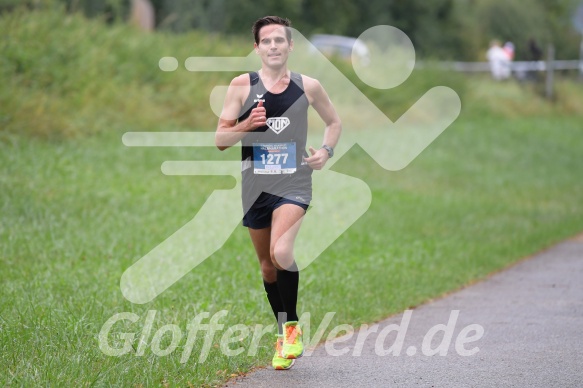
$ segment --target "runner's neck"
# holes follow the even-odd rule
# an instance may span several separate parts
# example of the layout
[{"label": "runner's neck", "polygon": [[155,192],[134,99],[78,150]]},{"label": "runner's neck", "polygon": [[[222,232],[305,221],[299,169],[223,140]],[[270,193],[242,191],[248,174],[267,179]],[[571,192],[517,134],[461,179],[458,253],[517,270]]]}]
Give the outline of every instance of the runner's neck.
[{"label": "runner's neck", "polygon": [[[287,68],[277,69],[278,70],[266,69],[263,68],[257,72],[261,80],[268,91],[276,92],[278,90],[283,86],[285,90],[285,88],[289,83],[290,72]],[[285,82],[287,78],[287,82]]]}]

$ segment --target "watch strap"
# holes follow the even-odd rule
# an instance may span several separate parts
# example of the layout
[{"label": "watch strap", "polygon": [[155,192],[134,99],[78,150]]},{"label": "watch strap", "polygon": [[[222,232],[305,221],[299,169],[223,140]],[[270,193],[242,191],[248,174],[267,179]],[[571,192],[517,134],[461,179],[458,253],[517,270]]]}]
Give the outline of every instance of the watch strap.
[{"label": "watch strap", "polygon": [[326,145],[322,145],[322,147],[321,148],[326,150],[328,153],[329,158],[332,158],[334,154],[334,151],[332,147]]}]

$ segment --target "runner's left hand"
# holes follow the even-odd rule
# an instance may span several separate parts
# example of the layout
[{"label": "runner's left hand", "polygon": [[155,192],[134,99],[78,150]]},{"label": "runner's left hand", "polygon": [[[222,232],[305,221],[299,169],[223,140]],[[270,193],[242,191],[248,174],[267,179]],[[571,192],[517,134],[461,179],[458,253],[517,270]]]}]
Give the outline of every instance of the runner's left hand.
[{"label": "runner's left hand", "polygon": [[323,168],[329,158],[326,150],[321,148],[317,150],[310,146],[309,151],[312,155],[309,157],[304,159],[313,170],[319,170]]}]

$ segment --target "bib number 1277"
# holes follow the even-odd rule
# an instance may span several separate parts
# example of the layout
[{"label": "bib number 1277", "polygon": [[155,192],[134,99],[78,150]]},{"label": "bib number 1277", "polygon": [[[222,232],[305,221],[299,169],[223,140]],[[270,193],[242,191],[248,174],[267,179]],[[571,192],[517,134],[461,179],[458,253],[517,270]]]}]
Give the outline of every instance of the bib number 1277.
[{"label": "bib number 1277", "polygon": [[276,154],[261,154],[262,164],[265,165],[277,165],[286,164],[287,162],[288,157],[288,153],[278,153]]},{"label": "bib number 1277", "polygon": [[296,170],[296,145],[293,141],[286,143],[253,143],[254,174],[293,174]]}]

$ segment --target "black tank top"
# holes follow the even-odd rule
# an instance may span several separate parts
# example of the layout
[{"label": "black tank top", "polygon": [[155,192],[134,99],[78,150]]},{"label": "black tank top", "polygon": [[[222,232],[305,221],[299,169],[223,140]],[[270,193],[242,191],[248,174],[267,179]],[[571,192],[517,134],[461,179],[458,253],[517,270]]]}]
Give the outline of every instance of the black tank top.
[{"label": "black tank top", "polygon": [[250,72],[250,92],[240,113],[239,121],[245,120],[261,99],[266,110],[267,125],[256,129],[245,136],[242,140],[242,194],[244,206],[247,210],[262,192],[288,198],[297,201],[307,203],[311,202],[311,177],[312,169],[302,160],[309,155],[306,151],[307,129],[307,112],[309,103],[304,91],[302,75],[291,72],[289,85],[282,93],[274,94],[266,90],[257,72]]}]

